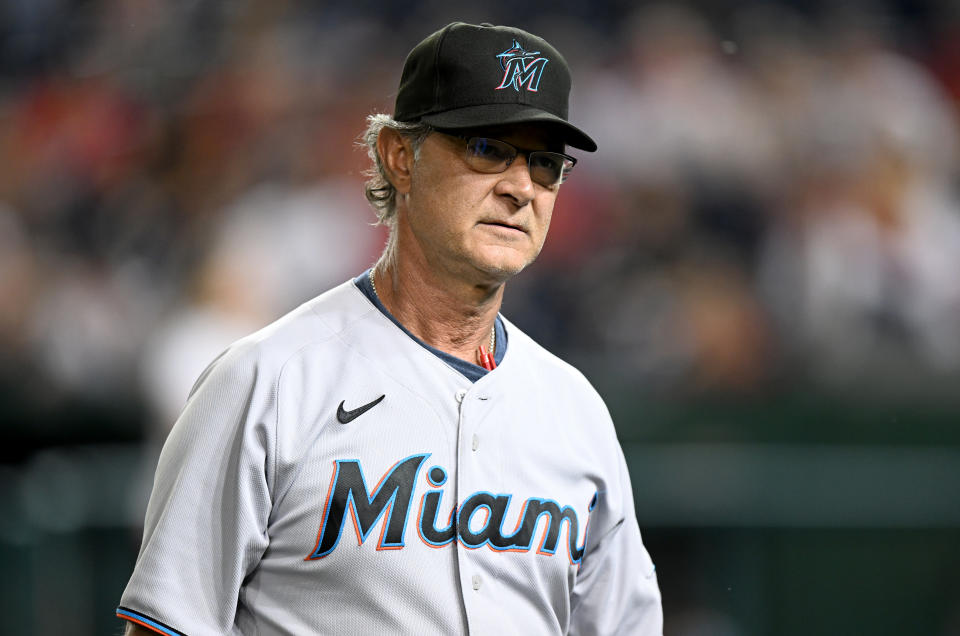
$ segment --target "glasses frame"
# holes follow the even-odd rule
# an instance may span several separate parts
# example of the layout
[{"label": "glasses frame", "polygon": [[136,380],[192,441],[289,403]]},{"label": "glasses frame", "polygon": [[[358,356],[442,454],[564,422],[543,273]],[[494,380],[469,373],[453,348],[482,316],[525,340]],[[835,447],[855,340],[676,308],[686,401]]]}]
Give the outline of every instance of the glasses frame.
[{"label": "glasses frame", "polygon": [[[527,167],[533,181],[539,185],[549,188],[555,187],[565,182],[577,162],[576,158],[561,152],[541,150],[532,150],[521,148],[497,138],[477,135],[467,135],[455,132],[436,130],[442,134],[465,141],[464,158],[470,167],[478,172],[486,174],[499,174],[504,172],[509,168],[519,155],[524,154],[527,158]],[[489,142],[491,141],[501,144],[511,150],[513,154],[505,160],[501,169],[491,170],[478,169],[475,164],[471,162],[471,147],[474,142]],[[535,155],[545,155],[562,158],[564,162],[559,178],[553,184],[545,184],[533,179],[533,171],[532,160]]]}]

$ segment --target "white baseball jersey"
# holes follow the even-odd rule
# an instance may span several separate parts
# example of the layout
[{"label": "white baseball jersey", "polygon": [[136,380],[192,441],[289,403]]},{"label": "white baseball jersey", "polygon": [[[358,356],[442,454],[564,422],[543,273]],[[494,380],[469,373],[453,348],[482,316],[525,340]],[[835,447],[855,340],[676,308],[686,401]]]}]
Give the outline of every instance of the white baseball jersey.
[{"label": "white baseball jersey", "polygon": [[624,634],[659,635],[663,631],[660,597],[653,565],[640,539],[626,466],[606,406],[584,377],[503,319],[509,345],[497,368],[473,382],[398,327],[351,280],[307,303],[269,327],[233,345],[203,373],[163,448],[149,505],[141,552],[116,614],[164,634],[216,635],[225,634]]}]

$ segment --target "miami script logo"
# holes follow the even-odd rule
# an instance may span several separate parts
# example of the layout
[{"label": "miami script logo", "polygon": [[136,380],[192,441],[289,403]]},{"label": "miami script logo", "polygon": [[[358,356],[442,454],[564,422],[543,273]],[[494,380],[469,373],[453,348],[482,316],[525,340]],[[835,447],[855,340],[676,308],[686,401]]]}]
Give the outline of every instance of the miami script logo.
[{"label": "miami script logo", "polygon": [[[587,537],[587,522],[581,535],[579,520],[575,509],[545,498],[528,498],[524,503],[514,529],[505,531],[503,527],[513,495],[475,492],[450,512],[450,517],[438,527],[438,512],[444,492],[440,487],[447,481],[447,473],[441,466],[432,466],[425,475],[430,488],[422,497],[414,520],[420,540],[430,547],[440,547],[457,541],[465,547],[475,549],[485,545],[495,551],[527,551],[534,549],[535,535],[541,535],[536,554],[552,556],[560,545],[561,531],[566,524],[567,552],[571,564],[579,564],[583,556]],[[376,550],[402,549],[412,505],[415,484],[428,454],[417,454],[400,460],[382,476],[372,492],[368,489],[359,460],[337,460],[325,502],[322,522],[314,548],[305,560],[321,559],[331,554],[339,544],[347,518],[351,516],[359,544],[363,544],[379,522],[381,528]],[[478,513],[484,518],[483,526],[476,530],[471,529],[471,519]],[[588,506],[591,512],[598,501],[596,494]]]},{"label": "miami script logo", "polygon": [[511,87],[518,92],[521,86],[532,92],[537,92],[540,81],[544,68],[549,60],[536,51],[529,52],[523,49],[519,42],[514,39],[511,47],[496,56],[504,72],[503,78],[500,85],[495,88],[499,90]]}]

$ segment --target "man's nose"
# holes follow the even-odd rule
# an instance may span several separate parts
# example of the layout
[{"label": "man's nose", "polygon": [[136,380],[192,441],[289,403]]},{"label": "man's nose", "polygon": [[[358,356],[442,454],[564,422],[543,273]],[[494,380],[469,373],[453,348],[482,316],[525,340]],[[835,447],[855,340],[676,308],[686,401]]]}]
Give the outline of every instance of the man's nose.
[{"label": "man's nose", "polygon": [[514,199],[520,208],[530,202],[535,197],[535,187],[531,177],[528,162],[528,157],[524,154],[519,154],[507,169],[502,173],[496,189],[497,193]]}]

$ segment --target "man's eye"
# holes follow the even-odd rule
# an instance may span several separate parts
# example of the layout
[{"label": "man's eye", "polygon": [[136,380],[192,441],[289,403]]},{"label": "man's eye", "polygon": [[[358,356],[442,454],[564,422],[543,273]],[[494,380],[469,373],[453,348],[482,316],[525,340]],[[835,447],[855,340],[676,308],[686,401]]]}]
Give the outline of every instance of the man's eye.
[{"label": "man's eye", "polygon": [[508,152],[503,148],[498,145],[485,142],[479,142],[475,149],[475,154],[480,157],[487,159],[492,159],[501,160],[509,157]]},{"label": "man's eye", "polygon": [[553,171],[559,172],[558,163],[555,159],[549,156],[539,155],[533,155],[531,158],[531,166],[534,167],[544,168]]}]

